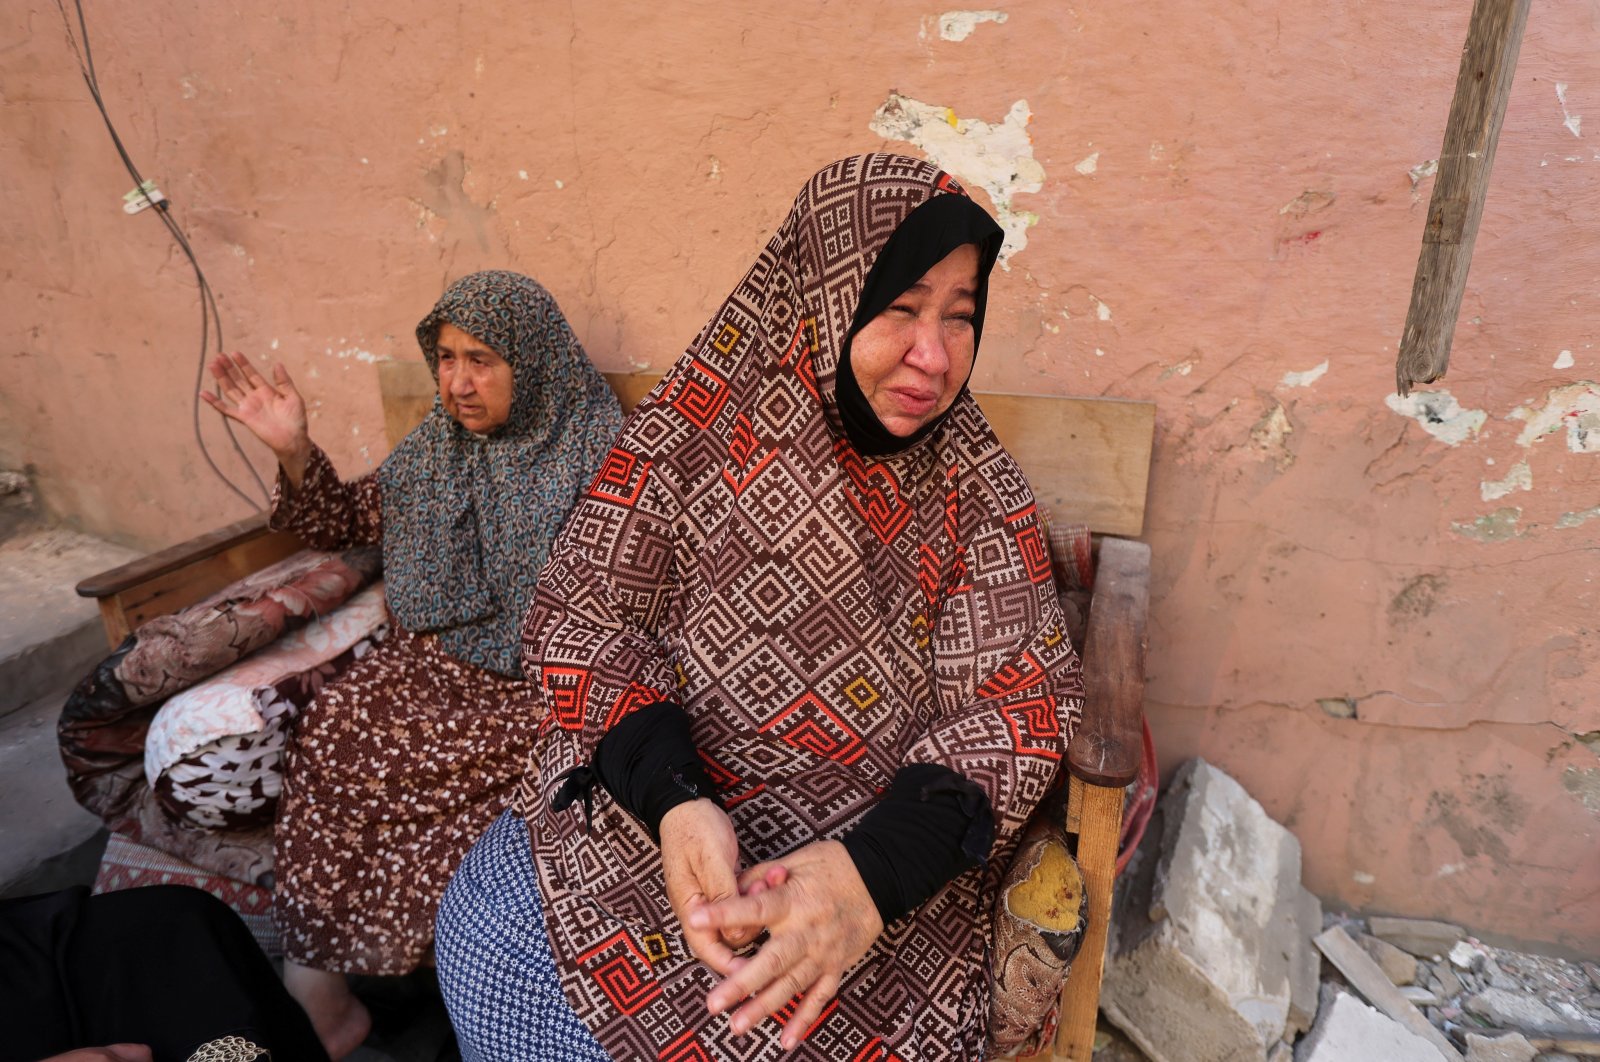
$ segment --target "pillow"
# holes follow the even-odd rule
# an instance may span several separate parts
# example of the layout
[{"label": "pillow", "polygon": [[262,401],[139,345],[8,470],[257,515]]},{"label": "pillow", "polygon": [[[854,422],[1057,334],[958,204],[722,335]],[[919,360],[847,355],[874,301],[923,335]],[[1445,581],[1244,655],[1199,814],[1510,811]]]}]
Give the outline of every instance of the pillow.
[{"label": "pillow", "polygon": [[302,552],[242,579],[209,598],[177,613],[153,618],[138,628],[135,644],[114,670],[134,704],[151,704],[184,689],[272,642],[286,630],[331,611],[372,579],[382,560],[376,546],[335,554]]},{"label": "pillow", "polygon": [[293,720],[327,683],[335,680],[388,633],[381,584],[373,585],[326,618],[307,625],[167,701],[152,720],[145,742],[145,776],[162,807],[172,818],[209,829],[238,829],[271,823],[281,786],[281,758]]}]

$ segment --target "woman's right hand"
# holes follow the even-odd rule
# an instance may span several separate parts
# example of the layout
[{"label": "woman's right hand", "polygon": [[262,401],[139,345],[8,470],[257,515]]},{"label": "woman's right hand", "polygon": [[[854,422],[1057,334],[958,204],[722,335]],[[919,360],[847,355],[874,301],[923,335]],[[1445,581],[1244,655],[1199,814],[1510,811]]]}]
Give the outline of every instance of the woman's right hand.
[{"label": "woman's right hand", "polygon": [[220,413],[241,423],[272,450],[295,489],[301,485],[311,451],[305,404],[283,365],[279,362],[273,366],[273,380],[269,382],[254,368],[242,353],[214,357],[209,366],[221,396],[203,390],[199,396]]},{"label": "woman's right hand", "polygon": [[717,973],[727,976],[738,964],[732,948],[747,942],[754,934],[697,930],[690,927],[690,914],[706,905],[740,894],[738,875],[739,851],[732,823],[725,811],[711,800],[699,799],[676,805],[663,816],[659,828],[661,855],[668,899],[683,928],[684,940],[692,953]]}]

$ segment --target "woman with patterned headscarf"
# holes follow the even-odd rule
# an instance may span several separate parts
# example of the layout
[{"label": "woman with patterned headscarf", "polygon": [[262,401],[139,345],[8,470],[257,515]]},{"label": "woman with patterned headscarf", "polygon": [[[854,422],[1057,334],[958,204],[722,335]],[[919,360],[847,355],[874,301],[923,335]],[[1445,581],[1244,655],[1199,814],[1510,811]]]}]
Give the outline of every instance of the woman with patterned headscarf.
[{"label": "woman with patterned headscarf", "polygon": [[346,986],[345,973],[401,975],[428,957],[437,902],[462,854],[509,801],[532,744],[540,694],[521,676],[519,631],[539,570],[574,501],[600,468],[622,421],[615,395],[588,359],[550,294],[527,276],[492,270],[454,283],[415,331],[439,389],[434,408],[373,473],[345,484],[307,434],[305,405],[281,363],[267,382],[241,354],[213,360],[220,396],[204,396],[217,410],[243,423],[274,451],[281,465],[270,525],[295,532],[316,549],[382,543],[386,594],[396,632],[317,698],[298,721],[285,760],[285,781],[275,830],[276,920],[284,935],[286,984],[307,1010],[334,1059],[354,1049],[366,1035],[368,1015]]},{"label": "woman with patterned headscarf", "polygon": [[879,154],[841,160],[815,175],[744,279],[629,422],[551,553],[524,630],[524,663],[547,708],[517,812],[504,814],[465,859],[441,904],[437,943],[441,983],[466,1059],[769,1059],[792,1049],[814,1059],[975,1058],[983,1055],[991,1001],[985,970],[995,887],[1029,815],[1049,787],[1082,709],[1080,671],[1066,636],[1033,495],[967,389],[1002,232],[950,177],[922,160]]}]

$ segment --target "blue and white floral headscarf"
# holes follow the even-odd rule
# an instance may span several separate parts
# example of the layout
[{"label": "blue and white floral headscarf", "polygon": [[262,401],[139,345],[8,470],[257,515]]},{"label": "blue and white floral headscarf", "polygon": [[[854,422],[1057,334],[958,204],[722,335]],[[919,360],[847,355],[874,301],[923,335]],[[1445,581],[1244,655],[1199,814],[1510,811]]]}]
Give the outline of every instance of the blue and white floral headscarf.
[{"label": "blue and white floral headscarf", "polygon": [[437,395],[430,414],[389,455],[378,472],[382,492],[384,569],[389,606],[406,630],[437,633],[442,647],[454,657],[520,679],[520,626],[551,544],[581,490],[591,481],[621,428],[622,414],[614,393],[578,343],[551,294],[530,278],[504,270],[473,273],[450,287],[415,331],[433,377],[438,379],[437,335],[442,324],[451,323],[503,356],[513,370],[514,394],[508,421],[489,435],[474,435],[446,413]]}]

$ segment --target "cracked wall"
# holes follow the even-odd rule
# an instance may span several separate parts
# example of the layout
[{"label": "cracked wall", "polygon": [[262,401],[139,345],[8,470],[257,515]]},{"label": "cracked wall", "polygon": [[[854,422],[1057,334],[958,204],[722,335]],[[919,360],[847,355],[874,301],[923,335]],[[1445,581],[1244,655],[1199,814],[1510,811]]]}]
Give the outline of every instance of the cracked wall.
[{"label": "cracked wall", "polygon": [[[1489,935],[1600,949],[1600,675],[1599,292],[1600,154],[1583,122],[1600,90],[1599,16],[1582,5],[1554,5],[1529,21],[1447,379],[1403,401],[1392,395],[1394,349],[1402,324],[1470,5],[1436,0],[1374,12],[1362,4],[1078,5],[1037,2],[953,11],[907,4],[573,6],[534,17],[497,3],[452,10],[408,0],[238,9],[157,3],[137,9],[88,8],[105,99],[139,165],[169,195],[220,297],[228,347],[286,361],[312,402],[313,433],[347,474],[371,467],[386,453],[373,361],[417,357],[411,329],[447,281],[475,268],[511,265],[545,282],[603,368],[665,367],[738,279],[809,173],[832,157],[887,145],[938,157],[1007,220],[1009,270],[996,279],[975,385],[984,389],[1153,399],[1159,415],[1146,537],[1155,551],[1148,704],[1164,768],[1198,753],[1225,767],[1302,839],[1308,885],[1336,904],[1460,920]],[[240,518],[248,511],[209,477],[188,434],[198,312],[187,267],[153,218],[122,215],[123,175],[71,62],[53,4],[22,0],[0,69],[0,137],[14,181],[0,204],[4,240],[0,465],[31,465],[46,504],[80,526],[154,548]],[[227,468],[243,472],[213,420],[201,424]]]}]

